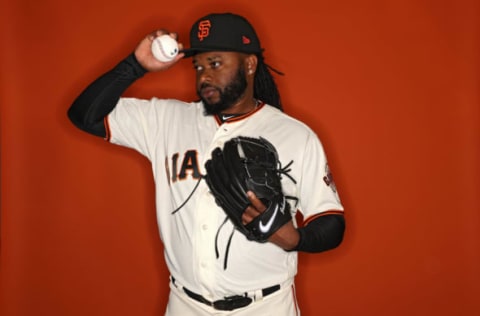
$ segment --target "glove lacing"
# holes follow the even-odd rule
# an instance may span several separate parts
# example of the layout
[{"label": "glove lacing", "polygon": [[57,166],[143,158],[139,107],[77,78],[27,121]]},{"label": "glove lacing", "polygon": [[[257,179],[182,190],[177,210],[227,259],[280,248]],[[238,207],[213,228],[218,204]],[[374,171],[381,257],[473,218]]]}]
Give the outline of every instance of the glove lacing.
[{"label": "glove lacing", "polygon": [[[225,252],[224,263],[224,269],[225,271],[227,267],[228,255],[233,235],[236,229],[233,227],[228,240]],[[227,216],[218,229],[215,238],[215,247],[216,259],[219,259],[218,241],[218,237],[222,227],[223,227],[228,220],[229,219],[228,216]]]},{"label": "glove lacing", "polygon": [[202,176],[197,182],[195,186],[190,194],[182,204],[173,211],[172,211],[171,215],[173,215],[177,212],[184,206],[186,205],[186,204],[190,199],[193,195],[194,193],[197,189],[200,183],[203,178]]}]

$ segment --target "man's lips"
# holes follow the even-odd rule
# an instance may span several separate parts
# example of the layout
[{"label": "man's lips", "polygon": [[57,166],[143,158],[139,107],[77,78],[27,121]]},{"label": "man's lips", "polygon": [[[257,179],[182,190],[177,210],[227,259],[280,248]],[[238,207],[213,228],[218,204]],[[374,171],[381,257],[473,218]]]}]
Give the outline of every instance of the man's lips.
[{"label": "man's lips", "polygon": [[217,91],[217,89],[211,86],[205,86],[201,88],[200,93],[202,97],[207,99],[208,98],[212,97]]}]

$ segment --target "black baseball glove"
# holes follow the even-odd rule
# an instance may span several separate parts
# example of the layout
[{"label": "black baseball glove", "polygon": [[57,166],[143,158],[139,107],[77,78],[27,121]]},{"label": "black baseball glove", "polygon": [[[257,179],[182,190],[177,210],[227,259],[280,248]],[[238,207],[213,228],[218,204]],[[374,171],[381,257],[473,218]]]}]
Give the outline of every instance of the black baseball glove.
[{"label": "black baseball glove", "polygon": [[[275,147],[264,138],[252,138],[239,136],[226,142],[223,149],[217,148],[212,152],[212,158],[206,162],[206,182],[215,198],[216,202],[225,212],[236,228],[250,240],[261,242],[266,242],[269,237],[292,218],[290,208],[282,191],[281,181],[281,174],[286,172],[281,167]],[[267,206],[265,211],[245,226],[242,222],[242,215],[250,203],[246,193],[250,190]]]}]

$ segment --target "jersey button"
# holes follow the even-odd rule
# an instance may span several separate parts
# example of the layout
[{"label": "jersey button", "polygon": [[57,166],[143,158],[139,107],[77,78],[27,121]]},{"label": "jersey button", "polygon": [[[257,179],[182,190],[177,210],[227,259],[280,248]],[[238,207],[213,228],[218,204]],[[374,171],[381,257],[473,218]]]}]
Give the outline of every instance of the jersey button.
[{"label": "jersey button", "polygon": [[208,225],[207,224],[203,224],[202,227],[203,230],[208,230]]},{"label": "jersey button", "polygon": [[202,268],[206,268],[207,266],[208,265],[204,262],[202,262],[201,265]]}]

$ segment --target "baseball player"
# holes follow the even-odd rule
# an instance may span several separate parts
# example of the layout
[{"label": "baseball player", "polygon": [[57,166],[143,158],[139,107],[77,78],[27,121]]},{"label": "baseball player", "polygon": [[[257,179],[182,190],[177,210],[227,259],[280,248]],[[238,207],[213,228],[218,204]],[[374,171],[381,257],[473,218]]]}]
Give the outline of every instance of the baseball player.
[{"label": "baseball player", "polygon": [[[297,272],[297,255],[298,251],[319,252],[335,248],[342,242],[345,225],[342,206],[328,166],[324,150],[316,134],[306,125],[283,112],[278,91],[271,74],[272,68],[266,65],[258,36],[250,23],[239,15],[227,13],[205,15],[193,24],[190,34],[190,46],[187,50],[179,43],[180,53],[171,61],[165,63],[155,59],[150,48],[155,37],[164,34],[177,38],[176,34],[163,31],[155,31],[145,37],[130,55],[87,87],[73,103],[68,112],[69,119],[81,130],[104,138],[111,143],[132,148],[148,158],[153,168],[156,190],[156,202],[159,231],[165,250],[165,258],[171,277],[169,299],[165,315],[300,315],[295,295],[294,278]],[[282,167],[281,186],[292,219],[275,227],[275,213],[260,224],[261,230],[269,233],[267,240],[262,242],[249,239],[239,231],[217,202],[204,178],[206,173],[205,164],[212,156],[212,152],[233,138],[241,137],[266,139],[275,149]],[[199,101],[187,102],[178,100],[153,98],[149,100],[122,97],[122,93],[133,83],[148,72],[163,71],[185,58],[192,59]],[[248,197],[249,204],[242,215],[242,223],[247,225],[266,212],[268,203],[249,190]],[[294,217],[300,211],[306,221],[298,226]]]}]

